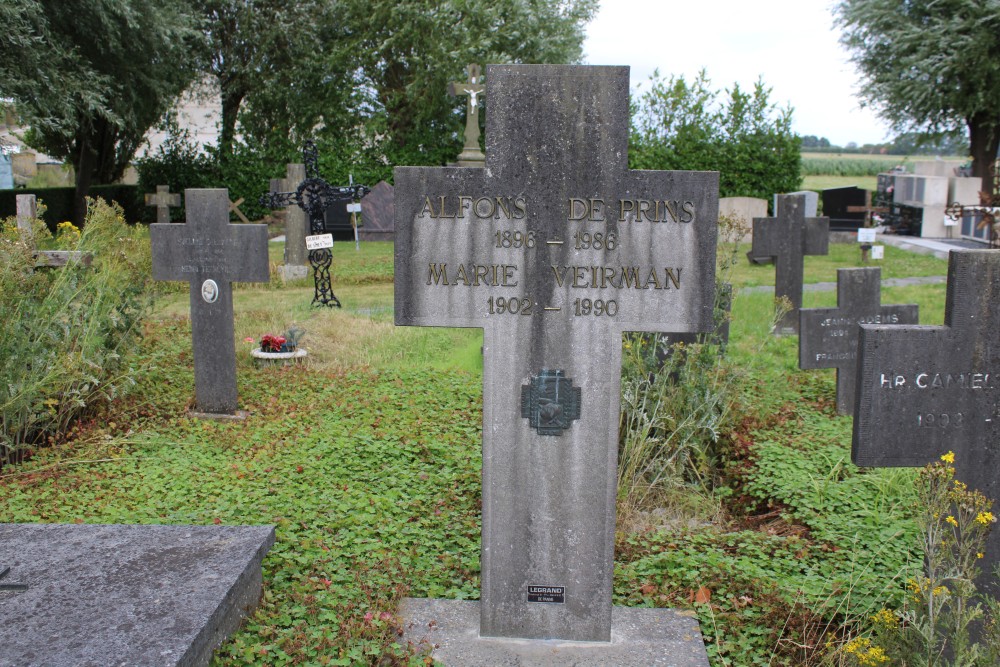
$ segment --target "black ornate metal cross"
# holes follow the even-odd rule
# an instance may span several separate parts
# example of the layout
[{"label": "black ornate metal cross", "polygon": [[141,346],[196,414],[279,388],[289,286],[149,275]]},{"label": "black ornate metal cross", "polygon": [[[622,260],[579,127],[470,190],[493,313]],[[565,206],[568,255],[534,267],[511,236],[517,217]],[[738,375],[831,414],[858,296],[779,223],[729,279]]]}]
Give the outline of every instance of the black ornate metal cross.
[{"label": "black ornate metal cross", "polygon": [[[295,192],[278,192],[261,195],[259,204],[273,209],[294,204],[300,207],[309,216],[310,232],[313,236],[324,232],[324,213],[331,204],[346,198],[360,199],[371,190],[368,186],[357,184],[346,186],[333,186],[319,176],[318,151],[313,141],[307,141],[303,148],[303,161],[306,166],[306,178],[299,186]],[[332,290],[329,270],[332,263],[332,252],[329,247],[309,250],[309,260],[314,272],[315,286],[313,304],[342,307]]]}]

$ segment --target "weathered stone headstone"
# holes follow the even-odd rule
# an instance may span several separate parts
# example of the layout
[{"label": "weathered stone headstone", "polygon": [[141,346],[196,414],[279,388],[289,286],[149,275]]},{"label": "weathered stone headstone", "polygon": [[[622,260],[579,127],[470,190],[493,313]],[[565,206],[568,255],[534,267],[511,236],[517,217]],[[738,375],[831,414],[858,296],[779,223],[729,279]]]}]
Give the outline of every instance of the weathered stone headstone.
[{"label": "weathered stone headstone", "polygon": [[[859,374],[851,459],[859,466],[922,466],[935,461],[950,450],[955,452],[956,477],[996,502],[1000,499],[1000,399],[1000,308],[1000,253],[986,249],[950,252],[944,326],[904,326],[862,325],[859,343]],[[978,563],[983,573],[977,584],[981,590],[1000,598],[1000,581],[992,574],[1000,559],[1000,529],[990,533],[983,559]]]},{"label": "weathered stone headstone", "polygon": [[804,255],[827,255],[829,242],[829,221],[826,217],[810,218],[804,215],[805,199],[800,195],[778,195],[776,218],[754,219],[752,256],[770,256],[775,258],[775,298],[787,297],[792,306],[775,326],[775,334],[794,334],[798,332],[799,312],[802,303]]},{"label": "weathered stone headstone", "polygon": [[208,666],[215,648],[233,633],[259,603],[262,589],[261,562],[275,540],[274,526],[182,526],[136,525],[0,524],[0,561],[12,566],[11,578],[25,585],[19,592],[0,592],[0,666],[117,665]]},{"label": "weathered stone headstone", "polygon": [[151,224],[150,229],[154,279],[189,281],[196,399],[197,412],[211,415],[235,415],[238,407],[232,291],[231,282],[267,282],[269,278],[266,224],[230,224],[228,191],[224,189],[187,189],[185,195],[187,224]]},{"label": "weathered stone headstone", "polygon": [[482,84],[481,69],[478,64],[469,64],[466,69],[468,74],[468,82],[449,82],[448,93],[452,96],[467,96],[466,128],[464,134],[465,139],[463,150],[458,157],[457,166],[464,167],[483,167],[485,157],[479,146],[480,133],[479,120],[480,98],[485,95],[486,87]]},{"label": "weathered stone headstone", "polygon": [[360,239],[369,241],[392,240],[394,236],[394,201],[393,186],[384,181],[380,181],[361,201],[362,211],[362,225],[360,230]]},{"label": "weathered stone headstone", "polygon": [[502,101],[487,110],[487,168],[396,168],[395,324],[484,328],[483,533],[479,636],[609,642],[612,624],[612,582],[622,335],[626,331],[710,331],[713,326],[718,199],[718,173],[630,171],[627,166],[629,68],[541,65],[491,65],[487,77],[489,99]]},{"label": "weathered stone headstone", "polygon": [[775,214],[777,214],[778,204],[779,198],[783,196],[799,196],[805,198],[804,207],[804,213],[805,217],[816,217],[818,213],[819,193],[811,190],[806,190],[782,194],[774,194],[772,204]]},{"label": "weathered stone headstone", "polygon": [[[35,246],[34,230],[33,226],[37,216],[37,201],[35,195],[16,195],[15,199],[16,209],[16,223],[21,240],[31,247]],[[41,251],[35,250],[35,267],[60,267],[72,263],[79,263],[89,267],[92,263],[93,257],[91,252],[54,250]]]},{"label": "weathered stone headstone", "polygon": [[857,343],[861,324],[918,324],[918,306],[914,304],[896,305],[881,305],[881,269],[871,268],[838,268],[837,296],[837,308],[801,309],[800,314],[799,347],[799,369],[837,368],[837,414],[850,414],[854,407],[857,382]]},{"label": "weathered stone headstone", "polygon": [[[284,263],[280,270],[283,279],[288,280],[307,278],[309,268],[305,238],[308,233],[308,218],[304,209],[293,203],[288,203],[284,210],[285,235],[284,258]],[[286,167],[286,175],[284,179],[272,179],[271,194],[282,192],[294,192],[306,178],[306,171],[304,163],[288,163]]]},{"label": "weathered stone headstone", "polygon": [[157,210],[157,217],[156,222],[163,224],[170,223],[170,207],[181,207],[181,195],[178,193],[169,193],[169,185],[157,185],[155,194],[149,193],[145,193],[145,205],[148,207],[155,206]]},{"label": "weathered stone headstone", "polygon": [[2,150],[0,150],[0,189],[14,189],[13,166],[11,156]]}]

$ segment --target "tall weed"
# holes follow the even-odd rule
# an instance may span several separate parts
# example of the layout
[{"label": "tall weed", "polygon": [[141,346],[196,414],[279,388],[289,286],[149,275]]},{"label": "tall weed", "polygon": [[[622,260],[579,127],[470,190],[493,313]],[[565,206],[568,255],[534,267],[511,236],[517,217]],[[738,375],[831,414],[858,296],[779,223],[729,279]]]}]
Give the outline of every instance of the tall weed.
[{"label": "tall weed", "polygon": [[26,446],[56,438],[76,418],[132,385],[134,369],[125,360],[151,302],[146,289],[150,274],[149,246],[138,238],[136,230],[126,225],[120,207],[89,199],[86,223],[78,239],[70,235],[74,250],[92,253],[93,261],[90,267],[74,261],[62,268],[36,269],[33,245],[20,235],[13,218],[4,221],[0,230],[0,291],[5,296],[0,302],[0,462]]}]

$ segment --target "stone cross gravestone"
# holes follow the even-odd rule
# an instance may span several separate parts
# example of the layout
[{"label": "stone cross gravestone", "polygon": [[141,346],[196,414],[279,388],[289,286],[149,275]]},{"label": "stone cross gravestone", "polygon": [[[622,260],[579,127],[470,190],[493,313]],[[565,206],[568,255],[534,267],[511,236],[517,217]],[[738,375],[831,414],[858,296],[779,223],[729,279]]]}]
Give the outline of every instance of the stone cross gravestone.
[{"label": "stone cross gravestone", "polygon": [[463,150],[458,157],[457,165],[464,167],[483,167],[485,157],[479,146],[480,131],[479,126],[479,117],[480,99],[485,95],[486,87],[482,84],[481,69],[478,64],[469,64],[466,69],[468,74],[468,82],[449,82],[448,93],[452,96],[467,96],[466,127],[464,135],[465,139]]},{"label": "stone cross gravestone", "polygon": [[827,255],[829,239],[829,218],[808,218],[804,215],[805,199],[802,195],[777,195],[776,218],[755,218],[753,226],[752,253],[754,257],[769,256],[774,257],[775,271],[775,298],[787,297],[792,306],[775,326],[775,334],[798,334],[799,312],[802,306],[804,255]]},{"label": "stone cross gravestone", "polygon": [[157,218],[156,222],[161,224],[170,223],[170,207],[181,207],[181,195],[178,193],[169,193],[169,185],[157,185],[155,194],[149,193],[145,193],[145,203],[146,207],[155,206],[157,210]]},{"label": "stone cross gravestone", "polygon": [[799,349],[799,369],[837,368],[837,414],[850,414],[854,407],[857,381],[857,343],[861,324],[918,324],[918,306],[914,304],[898,305],[881,305],[881,268],[838,268],[837,307],[800,310]]},{"label": "stone cross gravestone", "polygon": [[187,189],[185,193],[187,224],[151,224],[150,229],[154,279],[188,281],[190,285],[190,302],[197,412],[212,415],[234,415],[238,407],[232,291],[231,282],[267,282],[269,278],[266,224],[230,224],[228,191],[224,189]]},{"label": "stone cross gravestone", "polygon": [[413,326],[483,327],[484,333],[482,584],[479,633],[482,637],[610,641],[622,332],[710,331],[713,327],[719,177],[716,172],[630,171],[627,166],[629,68],[542,65],[490,65],[487,81],[489,99],[504,101],[488,109],[486,169],[396,167],[395,323]]},{"label": "stone cross gravestone", "polygon": [[[1000,405],[998,398],[1000,360],[1000,253],[988,250],[954,250],[950,252],[944,326],[862,325],[859,342],[859,373],[851,459],[859,466],[922,466],[935,461],[950,450],[955,452],[956,477],[996,502],[1000,499]],[[991,595],[1000,598],[1000,583],[992,573],[1000,560],[1000,530],[994,529],[989,536],[984,559],[979,564],[983,573],[976,585]]]}]

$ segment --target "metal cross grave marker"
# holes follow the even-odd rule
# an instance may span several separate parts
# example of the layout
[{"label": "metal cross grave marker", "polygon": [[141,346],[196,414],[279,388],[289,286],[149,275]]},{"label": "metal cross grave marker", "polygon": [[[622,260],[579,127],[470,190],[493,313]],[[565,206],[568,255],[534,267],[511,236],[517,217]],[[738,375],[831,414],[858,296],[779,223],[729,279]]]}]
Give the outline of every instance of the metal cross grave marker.
[{"label": "metal cross grave marker", "polygon": [[835,368],[837,373],[837,388],[836,401],[838,414],[850,414],[854,407],[857,381],[857,343],[861,324],[918,324],[918,306],[914,304],[896,305],[881,305],[881,268],[838,268],[837,307],[805,309],[800,310],[799,349],[799,369]]},{"label": "metal cross grave marker", "polygon": [[181,195],[178,193],[169,193],[169,185],[157,185],[155,194],[149,193],[145,193],[145,203],[146,207],[155,206],[157,210],[157,217],[156,222],[163,224],[170,223],[170,207],[181,207]]},{"label": "metal cross grave marker", "polygon": [[197,411],[209,414],[235,414],[238,407],[232,291],[231,282],[267,282],[269,278],[266,224],[230,224],[228,191],[224,189],[187,189],[185,193],[187,224],[150,224],[154,279],[189,281],[196,399]]},{"label": "metal cross grave marker", "polygon": [[754,218],[751,255],[755,257],[770,256],[775,258],[775,298],[787,297],[792,306],[775,326],[775,334],[798,334],[799,312],[802,306],[804,255],[827,255],[829,239],[829,218],[806,218],[804,214],[805,197],[801,195],[777,195],[776,218]]},{"label": "metal cross grave marker", "polygon": [[479,117],[480,99],[485,96],[486,87],[482,84],[481,69],[478,64],[469,64],[466,69],[468,74],[468,82],[455,82],[449,83],[448,92],[451,96],[467,95],[466,126],[464,134],[465,140],[462,153],[458,156],[457,165],[465,167],[483,167],[485,157],[480,148],[479,143],[480,136]]},{"label": "metal cross grave marker", "polygon": [[[306,141],[303,150],[303,156],[306,167],[306,178],[299,183],[296,191],[271,193],[260,196],[260,204],[272,209],[293,204],[297,205],[308,215],[311,235],[318,235],[324,233],[324,212],[335,201],[343,200],[347,196],[359,200],[371,190],[367,186],[358,184],[347,186],[333,186],[319,176],[318,152],[313,141]],[[314,272],[314,292],[313,305],[342,307],[332,289],[330,275],[330,267],[332,263],[332,248],[318,248],[309,250],[309,260]]]},{"label": "metal cross grave marker", "polygon": [[629,68],[540,65],[490,65],[487,81],[489,99],[503,101],[488,109],[486,165],[484,169],[400,167],[395,170],[395,323],[410,326],[482,327],[484,331],[482,579],[480,625],[481,636],[609,642],[610,636],[622,335],[625,331],[711,331],[713,326],[718,205],[718,172],[630,171],[627,166]]},{"label": "metal cross grave marker", "polygon": [[[859,466],[922,466],[935,461],[950,450],[955,452],[956,477],[996,502],[1000,498],[1000,358],[1000,253],[989,250],[954,250],[950,252],[944,326],[862,325],[859,342],[859,373],[851,459]],[[981,590],[1000,598],[1000,583],[992,574],[1000,558],[1000,530],[994,529],[989,536],[984,559],[979,563],[983,574],[977,582]]]}]

